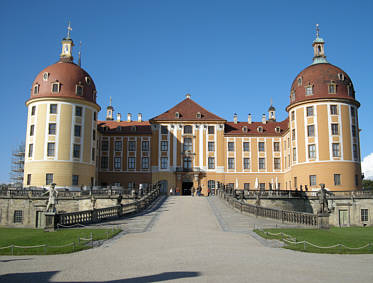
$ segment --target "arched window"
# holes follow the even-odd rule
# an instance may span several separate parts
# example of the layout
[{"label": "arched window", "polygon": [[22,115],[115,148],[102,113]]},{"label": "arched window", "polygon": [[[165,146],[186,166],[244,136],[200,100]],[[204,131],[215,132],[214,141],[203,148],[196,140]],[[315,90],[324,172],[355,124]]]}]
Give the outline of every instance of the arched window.
[{"label": "arched window", "polygon": [[245,133],[249,132],[248,131],[248,130],[247,126],[243,126],[245,127],[242,127],[242,131]]},{"label": "arched window", "polygon": [[192,132],[192,126],[188,125],[184,126],[184,134],[192,134],[193,130]]},{"label": "arched window", "polygon": [[263,127],[261,126],[260,125],[257,129],[257,130],[259,133],[263,133]]}]

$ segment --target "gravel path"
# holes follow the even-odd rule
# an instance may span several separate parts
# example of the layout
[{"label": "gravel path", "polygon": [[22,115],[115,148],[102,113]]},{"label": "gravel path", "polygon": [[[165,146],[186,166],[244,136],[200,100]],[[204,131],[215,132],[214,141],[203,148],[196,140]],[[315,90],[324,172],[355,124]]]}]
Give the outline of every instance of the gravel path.
[{"label": "gravel path", "polygon": [[[161,282],[165,281],[188,282],[331,282],[373,282],[372,255],[332,255],[310,254],[266,246],[251,236],[249,227],[244,222],[251,217],[240,215],[229,209],[217,198],[179,197],[168,197],[158,210],[138,217],[147,216],[150,226],[142,232],[129,232],[111,242],[111,244],[73,254],[49,256],[0,257],[0,282],[133,282]],[[220,224],[229,220],[238,222],[224,227]],[[261,221],[252,217],[250,221]],[[138,219],[135,226],[142,222]]]}]

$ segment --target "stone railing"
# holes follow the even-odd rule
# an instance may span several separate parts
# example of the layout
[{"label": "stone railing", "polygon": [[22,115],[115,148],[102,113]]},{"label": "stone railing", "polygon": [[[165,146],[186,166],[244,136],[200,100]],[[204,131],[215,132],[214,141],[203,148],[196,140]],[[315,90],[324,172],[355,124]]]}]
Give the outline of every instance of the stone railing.
[{"label": "stone railing", "polygon": [[255,215],[256,217],[260,216],[277,220],[284,222],[294,223],[296,224],[314,226],[318,226],[318,216],[314,214],[301,212],[281,210],[279,209],[267,208],[259,206],[248,204],[240,201],[234,198],[222,190],[219,190],[218,193],[219,197],[226,201],[230,206],[243,212],[249,213]]},{"label": "stone railing", "polygon": [[160,190],[157,188],[151,191],[146,195],[139,199],[131,203],[104,208],[67,213],[62,213],[56,214],[55,225],[63,227],[66,226],[70,226],[78,224],[84,224],[95,223],[112,218],[116,218],[132,213],[141,211],[148,207],[160,194]]}]

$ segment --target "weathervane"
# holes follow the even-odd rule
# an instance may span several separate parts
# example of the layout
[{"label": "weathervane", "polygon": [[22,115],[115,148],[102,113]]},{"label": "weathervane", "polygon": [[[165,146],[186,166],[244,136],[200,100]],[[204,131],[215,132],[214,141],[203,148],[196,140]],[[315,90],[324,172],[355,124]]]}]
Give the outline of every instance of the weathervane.
[{"label": "weathervane", "polygon": [[316,37],[319,38],[319,30],[320,32],[319,28],[319,24],[316,24]]},{"label": "weathervane", "polygon": [[70,23],[70,20],[67,28],[68,32],[67,30],[67,39],[70,39],[70,33],[72,30]]}]

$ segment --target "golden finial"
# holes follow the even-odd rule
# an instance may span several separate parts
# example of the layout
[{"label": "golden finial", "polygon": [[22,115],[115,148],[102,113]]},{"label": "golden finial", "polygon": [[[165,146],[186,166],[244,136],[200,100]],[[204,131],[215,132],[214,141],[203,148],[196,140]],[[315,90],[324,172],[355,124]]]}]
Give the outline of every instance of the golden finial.
[{"label": "golden finial", "polygon": [[319,38],[319,30],[320,32],[319,28],[319,24],[316,24],[316,37]]},{"label": "golden finial", "polygon": [[70,39],[70,33],[72,30],[70,23],[70,20],[67,28],[67,39]]}]

